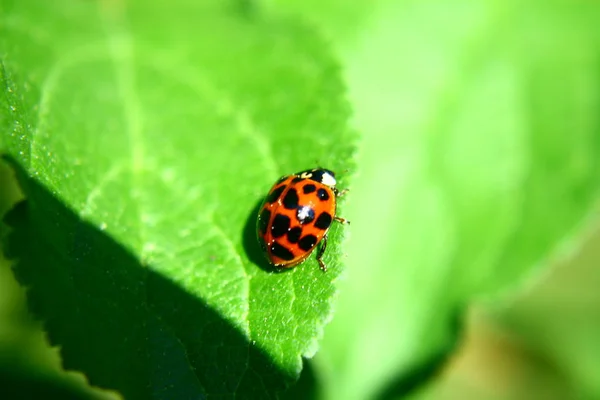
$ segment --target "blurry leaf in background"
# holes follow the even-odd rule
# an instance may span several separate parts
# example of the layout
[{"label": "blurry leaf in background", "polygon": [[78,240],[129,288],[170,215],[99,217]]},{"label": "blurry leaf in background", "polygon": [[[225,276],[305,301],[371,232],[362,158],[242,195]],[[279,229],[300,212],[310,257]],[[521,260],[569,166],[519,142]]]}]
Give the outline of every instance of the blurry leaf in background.
[{"label": "blurry leaf in background", "polygon": [[510,301],[494,305],[479,306],[469,313],[470,328],[460,349],[437,379],[415,394],[411,399],[449,399],[462,398],[527,400],[536,399],[568,399],[572,398],[593,399],[600,393],[600,383],[597,372],[600,368],[600,347],[597,342],[600,332],[600,294],[597,290],[600,280],[600,271],[598,267],[600,256],[600,227],[596,226],[594,230],[583,237],[583,244],[574,255],[561,256],[552,263],[552,269],[535,284],[515,295]]},{"label": "blurry leaf in background", "polygon": [[499,324],[486,312],[479,308],[469,314],[469,327],[459,350],[441,372],[425,385],[408,397],[413,400],[448,400],[460,398],[469,398],[485,400],[555,400],[577,398],[576,392],[565,377],[561,367],[552,363],[547,356],[536,351],[517,335]]},{"label": "blurry leaf in background", "polygon": [[570,257],[557,263],[556,268],[536,286],[516,297],[515,301],[502,308],[495,310],[493,315],[513,333],[520,336],[526,344],[537,352],[544,355],[561,370],[580,398],[595,398],[600,396],[600,377],[596,371],[600,371],[600,345],[598,339],[600,335],[600,271],[600,227],[596,228],[586,239],[585,244],[579,251],[576,257]]},{"label": "blurry leaf in background", "polygon": [[49,3],[32,1],[0,2],[0,80],[3,90],[0,100],[1,150],[10,156],[27,199],[6,217],[13,229],[8,247],[10,255],[20,260],[14,272],[28,290],[33,309],[44,322],[51,342],[61,346],[64,367],[84,371],[92,384],[118,390],[129,399],[159,395],[170,399],[180,396],[272,394],[300,373],[302,356],[313,356],[325,322],[330,319],[335,280],[340,272],[342,228],[333,227],[326,257],[330,271],[323,275],[314,259],[286,273],[273,273],[262,257],[255,238],[255,207],[278,177],[320,164],[339,172],[341,187],[351,173],[354,135],[346,127],[348,112],[338,68],[319,36],[298,21],[235,4],[212,1],[194,4],[184,1],[93,2],[67,0]]},{"label": "blurry leaf in background", "polygon": [[599,4],[587,2],[491,1],[474,3],[465,1],[381,1],[359,5],[363,19],[347,18],[343,12],[321,13],[290,0],[280,0],[279,4],[304,13],[309,20],[317,21],[328,34],[342,60],[355,114],[354,124],[364,136],[358,154],[359,176],[352,188],[354,197],[346,213],[354,225],[348,257],[348,278],[340,287],[340,301],[315,361],[326,399],[364,399],[383,393],[422,362],[452,345],[455,337],[449,321],[465,304],[479,297],[501,300],[497,295],[537,275],[552,252],[563,243],[572,246],[581,227],[593,223],[589,217],[600,187],[600,137],[599,133],[600,83]]}]

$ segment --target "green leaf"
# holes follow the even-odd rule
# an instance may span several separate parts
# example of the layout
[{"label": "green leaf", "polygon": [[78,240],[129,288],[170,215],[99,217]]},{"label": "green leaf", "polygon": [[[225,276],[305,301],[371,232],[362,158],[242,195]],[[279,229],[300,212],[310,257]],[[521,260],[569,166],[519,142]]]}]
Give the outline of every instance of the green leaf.
[{"label": "green leaf", "polygon": [[319,164],[340,172],[342,187],[351,166],[354,136],[346,127],[348,112],[337,67],[326,46],[310,26],[239,3],[170,1],[95,2],[62,0],[53,3],[3,0],[0,6],[1,147],[13,162],[28,200],[8,216],[14,230],[8,248],[19,261],[15,273],[28,288],[32,307],[44,321],[52,343],[60,345],[65,367],[84,371],[92,384],[119,390],[128,398],[195,398],[206,395],[268,395],[299,374],[302,356],[313,356],[325,322],[331,318],[334,282],[340,272],[342,228],[333,226],[326,258],[330,271],[323,275],[314,259],[285,273],[276,273],[266,266],[255,239],[256,207],[277,177]]},{"label": "green leaf", "polygon": [[[546,258],[570,238],[574,244],[581,226],[589,222],[592,206],[598,201],[600,149],[599,120],[600,95],[598,18],[600,6],[588,2],[532,1],[446,2],[433,0],[422,2],[374,2],[358,25],[360,31],[345,35],[342,14],[329,13],[330,21],[311,10],[304,9],[310,19],[323,22],[343,59],[357,128],[364,134],[359,158],[360,174],[353,186],[353,199],[345,213],[354,225],[348,257],[348,279],[341,285],[335,320],[329,325],[316,361],[326,399],[365,399],[383,393],[403,394],[410,388],[402,383],[423,362],[450,347],[456,338],[451,322],[460,308],[479,297],[496,303],[507,290],[518,288],[530,277],[540,274]],[[295,10],[300,8],[294,0],[280,1]]]}]

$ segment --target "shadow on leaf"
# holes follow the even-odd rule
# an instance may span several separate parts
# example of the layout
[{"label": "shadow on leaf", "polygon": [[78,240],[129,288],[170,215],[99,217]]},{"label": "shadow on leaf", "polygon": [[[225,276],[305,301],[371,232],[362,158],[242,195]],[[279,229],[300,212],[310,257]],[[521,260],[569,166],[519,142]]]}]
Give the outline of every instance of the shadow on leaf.
[{"label": "shadow on leaf", "polygon": [[316,373],[311,359],[303,359],[303,367],[298,381],[287,390],[281,397],[287,400],[292,400],[315,399],[324,397],[316,390],[319,386]]},{"label": "shadow on leaf", "polygon": [[13,269],[19,282],[28,288],[29,307],[35,315],[43,321],[51,343],[61,348],[64,368],[83,371],[92,384],[121,392],[126,399],[196,399],[208,397],[265,398],[274,397],[291,380],[271,362],[269,357],[262,352],[234,327],[199,298],[193,297],[167,278],[155,272],[106,234],[80,218],[40,184],[29,177],[19,165],[9,160],[28,200],[19,203],[6,215],[5,220],[12,229],[5,246],[7,256],[17,261]]},{"label": "shadow on leaf", "polygon": [[259,211],[263,201],[262,197],[256,203],[249,215],[244,226],[242,242],[245,251],[250,261],[257,265],[266,272],[276,272],[276,270],[267,260],[260,247],[257,236],[257,220]]},{"label": "shadow on leaf", "polygon": [[250,261],[257,265],[262,269],[267,272],[284,273],[292,270],[290,268],[276,268],[268,262],[258,242],[256,225],[259,211],[263,201],[262,197],[256,204],[252,210],[244,226],[242,242],[245,251]]}]

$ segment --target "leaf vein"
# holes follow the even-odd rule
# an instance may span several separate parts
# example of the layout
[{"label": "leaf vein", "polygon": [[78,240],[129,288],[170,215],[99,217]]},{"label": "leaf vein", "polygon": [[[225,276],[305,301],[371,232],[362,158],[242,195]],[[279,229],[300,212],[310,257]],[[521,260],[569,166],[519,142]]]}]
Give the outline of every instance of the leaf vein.
[{"label": "leaf vein", "polygon": [[238,128],[237,133],[255,146],[261,157],[266,173],[270,176],[278,176],[279,169],[275,162],[274,154],[266,135],[253,121],[251,117],[247,111],[239,105],[236,107],[230,97],[226,95],[224,91],[217,88],[207,79],[199,79],[197,74],[186,68],[185,62],[180,61],[175,65],[168,64],[164,60],[173,58],[171,57],[158,57],[161,61],[154,60],[148,65],[171,79],[179,80],[182,83],[191,88],[201,97],[209,98],[216,109],[220,114],[230,116],[235,122]]}]

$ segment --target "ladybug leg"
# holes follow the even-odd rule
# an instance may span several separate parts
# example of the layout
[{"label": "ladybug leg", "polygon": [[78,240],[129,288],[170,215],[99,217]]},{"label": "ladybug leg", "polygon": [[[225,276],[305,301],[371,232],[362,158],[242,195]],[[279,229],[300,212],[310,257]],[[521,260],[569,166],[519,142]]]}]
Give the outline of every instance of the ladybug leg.
[{"label": "ladybug leg", "polygon": [[325,272],[327,271],[327,268],[322,258],[324,254],[327,244],[327,235],[325,235],[322,240],[322,243],[318,251],[317,256],[316,258],[322,271]]},{"label": "ladybug leg", "polygon": [[[336,196],[337,197],[341,197],[345,195],[349,190],[350,189],[344,189],[340,191],[336,188],[334,188],[334,192]],[[343,224],[351,224],[349,223],[351,222],[346,219],[339,217],[335,216],[334,219],[335,220]]]},{"label": "ladybug leg", "polygon": [[335,216],[334,219],[336,221],[342,224],[350,224],[350,221],[346,219],[339,217]]},{"label": "ladybug leg", "polygon": [[341,190],[341,191],[336,188],[334,188],[334,191],[336,195],[336,197],[341,197],[345,195],[349,190],[350,189],[346,189],[348,188]]}]

